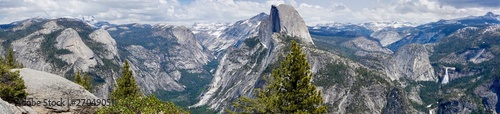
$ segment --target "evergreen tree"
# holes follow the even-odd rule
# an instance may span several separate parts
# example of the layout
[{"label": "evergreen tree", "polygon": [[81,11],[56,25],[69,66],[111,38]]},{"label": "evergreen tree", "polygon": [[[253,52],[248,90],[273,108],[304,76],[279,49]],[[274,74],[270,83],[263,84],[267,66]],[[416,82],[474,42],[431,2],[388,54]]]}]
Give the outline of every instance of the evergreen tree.
[{"label": "evergreen tree", "polygon": [[17,62],[12,48],[9,48],[8,51],[7,55],[5,59],[5,62],[4,62],[7,67],[12,68],[22,68],[23,66],[23,65]]},{"label": "evergreen tree", "polygon": [[90,91],[91,83],[90,78],[91,77],[86,74],[88,73],[84,73],[84,74],[82,77],[80,72],[79,70],[75,76],[74,82],[80,85],[85,88],[85,89]]},{"label": "evergreen tree", "polygon": [[81,85],[87,90],[90,91],[90,89],[92,85],[90,77],[87,73],[84,73],[84,74]]},{"label": "evergreen tree", "polygon": [[[256,95],[256,99],[253,99],[245,97],[240,98],[237,102],[234,103],[234,107],[245,113],[283,113],[287,114],[302,113],[313,113],[315,114],[326,113],[326,108],[323,104],[323,99],[320,92],[316,90],[316,86],[310,83],[313,76],[310,70],[310,65],[306,59],[306,55],[302,53],[300,46],[294,41],[292,41],[291,52],[286,56],[285,60],[281,63],[281,67],[272,71],[271,79],[267,80],[269,82],[267,86],[262,89],[257,89]],[[225,110],[231,112],[233,111]]]},{"label": "evergreen tree", "polygon": [[81,78],[80,71],[78,71],[74,78],[74,82],[78,84],[84,86],[81,84],[82,80],[81,82],[82,79]]},{"label": "evergreen tree", "polygon": [[189,114],[190,112],[183,109],[177,106],[170,102],[163,102],[153,95],[149,95],[151,96],[144,97],[144,96],[136,98],[129,97],[127,98],[115,101],[111,106],[103,107],[97,111],[97,114],[134,114],[132,113],[139,114],[156,114],[160,113],[167,114]]},{"label": "evergreen tree", "polygon": [[6,65],[12,68],[15,68],[16,64],[15,66],[15,60],[14,53],[12,48],[10,48],[9,47],[8,52],[6,59]]},{"label": "evergreen tree", "polygon": [[133,73],[131,69],[130,71],[130,66],[128,61],[125,61],[124,65],[122,68],[122,77],[118,79],[117,80],[117,84],[115,88],[111,93],[111,99],[116,100],[120,99],[124,99],[128,97],[138,97],[142,95],[140,92],[140,89],[136,83],[134,76],[133,78]]},{"label": "evergreen tree", "polygon": [[11,72],[9,68],[3,65],[1,65],[0,68],[0,97],[4,100],[10,103],[19,103],[20,100],[24,99],[28,95],[26,91],[25,92],[26,86],[24,85],[24,81],[20,76],[19,71],[13,72]]},{"label": "evergreen tree", "polygon": [[11,68],[17,68],[11,63],[17,63],[15,60],[12,49],[10,48],[8,52],[7,59],[9,59],[4,62],[1,56],[0,59],[0,97],[4,100],[10,103],[19,103],[19,101],[27,97],[27,92],[25,91],[26,87],[24,84],[24,80],[20,77],[19,71],[14,72],[10,72]]},{"label": "evergreen tree", "polygon": [[190,112],[176,106],[170,102],[163,102],[157,98],[153,94],[147,97],[143,96],[139,89],[139,86],[135,82],[135,80],[130,69],[130,66],[127,60],[125,63],[122,69],[122,77],[118,79],[116,87],[112,92],[110,96],[113,101],[112,105],[100,108],[96,113],[101,114],[134,114],[132,113],[141,114],[139,113],[152,114],[160,113],[169,114],[185,114]]},{"label": "evergreen tree", "polygon": [[0,65],[4,65],[4,61],[3,57],[0,56]]}]

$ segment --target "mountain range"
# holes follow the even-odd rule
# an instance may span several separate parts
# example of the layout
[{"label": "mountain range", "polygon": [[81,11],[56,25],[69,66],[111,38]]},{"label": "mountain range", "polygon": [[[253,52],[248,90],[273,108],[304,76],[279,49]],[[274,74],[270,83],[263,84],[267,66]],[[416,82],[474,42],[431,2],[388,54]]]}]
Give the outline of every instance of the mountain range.
[{"label": "mountain range", "polygon": [[[269,77],[272,69],[279,67],[279,63],[289,51],[291,41],[298,41],[306,55],[314,75],[312,83],[318,86],[330,113],[458,113],[475,113],[500,112],[499,98],[500,82],[498,66],[500,62],[500,16],[490,12],[482,16],[472,16],[417,25],[407,22],[371,22],[358,24],[342,23],[319,24],[315,26],[307,26],[301,16],[291,5],[272,5],[268,14],[262,12],[253,17],[233,23],[196,23],[189,27],[164,24],[113,24],[96,20],[91,17],[47,19],[39,18],[32,18],[7,24],[0,25],[0,54],[5,53],[9,47],[13,48],[18,61],[26,67],[25,72],[42,72],[63,77],[68,80],[73,80],[75,73],[79,71],[87,72],[92,78],[93,85],[90,97],[107,98],[116,81],[120,76],[120,66],[126,60],[130,62],[137,83],[146,94],[154,94],[161,99],[171,101],[183,107],[203,113],[207,111],[220,112],[232,108],[231,104],[240,96],[253,96],[255,89],[263,87],[266,83],[264,78]],[[48,108],[47,112],[59,112],[62,110]],[[452,67],[456,70],[445,70]],[[21,72],[21,75],[31,74]]]}]

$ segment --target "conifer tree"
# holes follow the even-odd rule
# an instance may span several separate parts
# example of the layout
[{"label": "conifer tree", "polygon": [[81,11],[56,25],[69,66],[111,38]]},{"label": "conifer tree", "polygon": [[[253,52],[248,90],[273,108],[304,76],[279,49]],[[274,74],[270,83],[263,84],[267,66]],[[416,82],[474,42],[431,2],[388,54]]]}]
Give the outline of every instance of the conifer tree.
[{"label": "conifer tree", "polygon": [[[326,108],[323,104],[323,99],[320,92],[316,90],[316,86],[310,83],[313,76],[310,70],[310,65],[306,59],[306,55],[302,53],[302,50],[298,44],[292,40],[291,51],[286,57],[285,60],[281,63],[281,67],[272,71],[271,79],[266,80],[270,83],[262,89],[257,89],[256,95],[256,99],[252,99],[244,96],[234,103],[234,107],[245,113],[282,113],[286,114],[305,113],[311,113],[315,114],[326,113]],[[231,112],[233,111],[225,110]]]},{"label": "conifer tree", "polygon": [[8,66],[10,65],[6,63],[8,62],[13,63],[17,63],[14,58],[12,49],[10,48],[6,57],[10,59],[4,62],[2,58],[0,56],[0,97],[4,100],[10,103],[19,103],[20,100],[24,99],[28,95],[26,91],[25,92],[26,87],[24,84],[24,80],[22,80],[21,75],[20,77],[19,71],[14,72],[10,72],[11,68],[17,68],[14,66]]},{"label": "conifer tree", "polygon": [[90,91],[90,89],[92,85],[90,77],[87,73],[84,73],[83,78],[82,76],[82,81],[81,85],[87,90]]},{"label": "conifer tree", "polygon": [[4,61],[3,57],[0,56],[0,65],[4,65]]},{"label": "conifer tree", "polygon": [[81,84],[82,80],[81,82],[82,77],[81,79],[80,71],[78,71],[74,78],[74,82],[78,84],[84,86]]},{"label": "conifer tree", "polygon": [[90,78],[87,73],[84,73],[84,74],[82,77],[80,72],[79,70],[75,76],[75,83],[79,84],[80,85],[85,88],[85,89],[90,91],[91,83]]},{"label": "conifer tree", "polygon": [[96,111],[97,114],[131,114],[135,113],[138,114],[142,113],[147,114],[154,114],[158,113],[171,114],[185,114],[190,113],[182,108],[176,106],[170,102],[163,102],[157,98],[153,95],[147,96],[142,96],[139,87],[135,82],[135,80],[130,69],[130,66],[127,60],[125,63],[122,69],[122,77],[118,79],[116,87],[112,92],[110,96],[114,102],[109,106],[103,107]]},{"label": "conifer tree", "polygon": [[138,97],[142,95],[138,86],[136,83],[134,76],[133,78],[133,73],[131,69],[130,71],[130,66],[128,61],[125,61],[124,65],[122,68],[122,77],[117,80],[117,84],[115,88],[111,93],[111,98],[116,100],[119,99],[124,99],[128,97]]},{"label": "conifer tree", "polygon": [[26,86],[24,85],[24,81],[20,76],[19,71],[13,72],[11,72],[9,68],[3,65],[1,65],[0,72],[0,97],[4,100],[10,103],[19,103],[20,100],[24,99],[28,95],[26,91],[25,92]]},{"label": "conifer tree", "polygon": [[9,47],[8,52],[6,59],[6,65],[12,68],[15,68],[16,67],[14,53],[12,48],[10,48]]},{"label": "conifer tree", "polygon": [[9,48],[7,54],[6,59],[5,57],[5,62],[4,62],[7,67],[12,68],[22,68],[23,66],[23,65],[17,62],[12,48]]}]

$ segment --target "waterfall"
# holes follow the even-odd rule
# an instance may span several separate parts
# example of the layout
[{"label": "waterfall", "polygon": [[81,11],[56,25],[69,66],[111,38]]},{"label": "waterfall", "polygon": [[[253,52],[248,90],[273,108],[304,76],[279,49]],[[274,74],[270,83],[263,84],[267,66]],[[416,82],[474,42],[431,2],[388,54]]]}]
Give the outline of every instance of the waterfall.
[{"label": "waterfall", "polygon": [[444,67],[445,69],[445,74],[443,80],[442,79],[442,84],[447,84],[448,83],[450,79],[449,78],[448,69],[453,70],[457,69],[454,67]]}]

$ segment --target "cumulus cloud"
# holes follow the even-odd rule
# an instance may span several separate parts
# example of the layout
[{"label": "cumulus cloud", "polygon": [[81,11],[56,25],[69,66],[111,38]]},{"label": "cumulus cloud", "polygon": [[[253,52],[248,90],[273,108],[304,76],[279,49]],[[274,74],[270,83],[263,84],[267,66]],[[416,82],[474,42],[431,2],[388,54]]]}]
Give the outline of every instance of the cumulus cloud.
[{"label": "cumulus cloud", "polygon": [[487,7],[500,8],[500,1],[498,0],[437,0],[438,2],[460,8],[467,7]]},{"label": "cumulus cloud", "polygon": [[500,8],[493,6],[499,6],[497,0],[488,0],[471,2],[476,0],[457,0],[461,3],[450,0],[378,0],[375,2],[363,2],[364,0],[337,1],[325,0],[317,0],[313,1],[309,0],[193,0],[189,1],[173,0],[0,0],[0,23],[8,23],[34,17],[52,18],[65,17],[92,16],[97,20],[108,21],[119,24],[132,23],[163,23],[189,26],[195,22],[234,22],[240,20],[249,18],[262,12],[269,13],[270,5],[283,4],[289,4],[295,7],[308,25],[313,25],[321,23],[342,22],[351,22],[356,23],[370,21],[406,21],[422,23],[434,21],[441,19],[447,19],[467,16],[470,15],[482,15],[489,11],[496,13],[500,13]]},{"label": "cumulus cloud", "polygon": [[464,17],[474,15],[483,15],[490,11],[493,12],[500,12],[500,8],[478,7],[464,7],[460,8],[452,5],[443,3],[438,1],[430,0],[400,0],[394,3],[382,5],[376,8],[363,8],[362,11],[357,12],[353,13],[356,19],[367,21],[396,21],[411,22],[424,23],[436,21],[440,19],[450,19]]},{"label": "cumulus cloud", "polygon": [[284,0],[270,0],[265,2],[245,1],[221,0],[196,0],[183,4],[176,0],[122,0],[118,1],[114,0],[23,0],[0,0],[0,23],[7,23],[33,17],[53,18],[64,17],[93,16],[98,20],[108,21],[121,24],[126,23],[161,23],[174,24],[189,25],[195,22],[234,22],[240,20],[249,18],[263,12],[267,13],[271,5],[284,3]]}]

